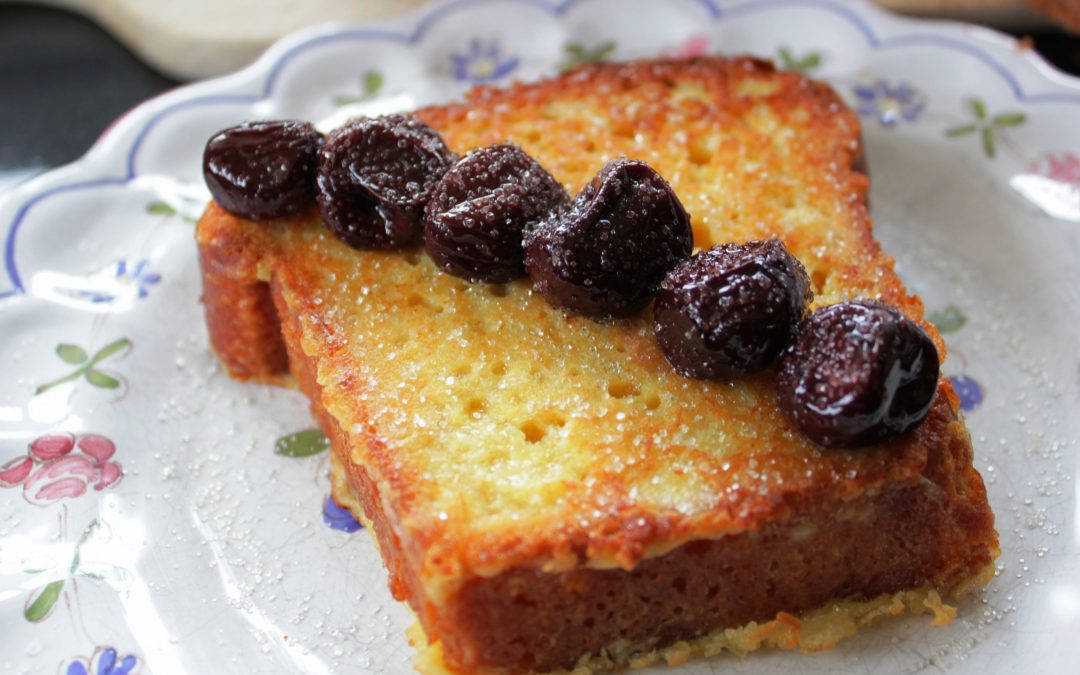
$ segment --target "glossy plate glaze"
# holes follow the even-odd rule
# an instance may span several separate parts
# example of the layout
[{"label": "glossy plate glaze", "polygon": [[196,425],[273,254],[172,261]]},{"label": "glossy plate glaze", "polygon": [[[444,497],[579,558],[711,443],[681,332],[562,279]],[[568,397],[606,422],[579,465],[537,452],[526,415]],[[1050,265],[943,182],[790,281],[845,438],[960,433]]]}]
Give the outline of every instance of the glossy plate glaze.
[{"label": "glossy plate glaze", "polygon": [[1080,82],[1057,73],[1012,40],[979,28],[896,19],[867,5],[825,0],[618,2],[614,0],[459,0],[389,25],[324,27],[285,39],[245,72],[177,90],[141,106],[114,125],[83,160],[19,186],[0,197],[4,257],[0,299],[0,672],[121,675],[125,673],[410,672],[412,652],[404,636],[412,617],[388,595],[384,570],[367,533],[328,500],[327,449],[297,392],[231,382],[207,349],[192,228],[208,197],[199,177],[202,146],[212,132],[246,119],[295,117],[316,120],[325,130],[358,113],[381,113],[451,99],[472,84],[537,78],[582,61],[749,51],[830,81],[862,115],[872,176],[872,209],[877,235],[950,344],[945,370],[960,392],[1003,541],[997,578],[945,628],[932,628],[924,617],[891,621],[818,656],[773,652],[683,666],[683,673],[845,672],[1075,672],[1080,653],[1080,539],[1076,477],[1080,431],[1080,282]]}]

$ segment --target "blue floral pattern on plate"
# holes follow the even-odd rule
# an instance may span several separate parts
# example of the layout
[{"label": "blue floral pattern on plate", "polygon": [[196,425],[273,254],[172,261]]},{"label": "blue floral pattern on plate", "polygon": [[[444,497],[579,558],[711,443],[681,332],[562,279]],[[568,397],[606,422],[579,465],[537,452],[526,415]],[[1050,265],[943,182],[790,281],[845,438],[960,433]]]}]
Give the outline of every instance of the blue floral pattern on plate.
[{"label": "blue floral pattern on plate", "polygon": [[892,127],[901,121],[914,122],[922,112],[926,104],[925,96],[905,81],[892,84],[880,79],[870,84],[855,85],[856,109],[862,115],[876,117],[882,125]]},{"label": "blue floral pattern on plate", "polygon": [[470,43],[469,48],[463,53],[456,53],[451,55],[451,71],[455,80],[477,84],[492,82],[500,79],[508,75],[516,69],[519,63],[518,57],[505,54],[498,40],[491,40],[485,43],[478,39],[473,39]]},{"label": "blue floral pattern on plate", "polygon": [[985,396],[985,390],[979,382],[965,374],[961,374],[950,377],[949,380],[953,386],[959,398],[961,410],[967,413],[972,411],[979,407]]},{"label": "blue floral pattern on plate", "polygon": [[[115,283],[123,287],[131,287],[139,299],[148,297],[149,287],[155,285],[161,281],[162,275],[149,271],[149,261],[143,259],[130,263],[125,258],[116,262],[113,276]],[[80,293],[93,303],[103,303],[112,302],[119,297],[119,293],[109,290],[87,290]]]},{"label": "blue floral pattern on plate", "polygon": [[362,526],[348,509],[343,508],[337,504],[331,495],[327,495],[323,502],[322,515],[324,523],[333,529],[349,533],[355,532],[363,528]]},{"label": "blue floral pattern on plate", "polygon": [[130,675],[138,665],[138,660],[135,655],[129,654],[118,660],[118,651],[112,647],[99,648],[89,659],[78,658],[68,663],[63,671],[64,675]]}]

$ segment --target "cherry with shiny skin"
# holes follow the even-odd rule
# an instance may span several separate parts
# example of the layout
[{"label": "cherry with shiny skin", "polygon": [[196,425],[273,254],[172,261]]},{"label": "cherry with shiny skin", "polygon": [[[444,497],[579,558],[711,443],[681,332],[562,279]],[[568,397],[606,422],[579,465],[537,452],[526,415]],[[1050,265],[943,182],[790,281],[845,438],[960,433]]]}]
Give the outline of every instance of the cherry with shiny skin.
[{"label": "cherry with shiny skin", "polygon": [[357,118],[329,134],[319,154],[317,174],[317,202],[324,222],[343,241],[354,248],[397,249],[413,243],[419,235],[422,214],[436,183],[454,162],[454,156],[446,147],[438,133],[413,116],[396,114],[387,116]]},{"label": "cherry with shiny skin", "polygon": [[577,196],[570,207],[555,213],[525,235],[526,266],[536,291],[553,305],[595,319],[619,318],[635,314],[650,301],[668,271],[691,254],[693,237],[688,214],[668,183],[644,162],[619,159],[608,163]]},{"label": "cherry with shiny skin", "polygon": [[928,413],[936,393],[939,374],[939,359],[935,344],[922,328],[895,308],[876,301],[858,300],[819,308],[799,328],[796,338],[781,357],[778,367],[777,390],[780,407],[800,431],[814,442],[827,447],[850,448],[865,446],[893,438],[918,424]]},{"label": "cherry with shiny skin", "polygon": [[426,250],[438,266],[447,273],[476,282],[502,283],[525,276],[523,234],[556,209],[565,205],[568,199],[565,189],[531,157],[518,147],[510,144],[496,144],[471,151],[446,172],[436,186],[425,212],[424,237]]},{"label": "cherry with shiny skin", "polygon": [[663,281],[654,305],[654,332],[658,343],[670,364],[684,376],[707,379],[721,379],[747,375],[771,365],[790,341],[796,325],[804,316],[812,295],[806,271],[779,239],[722,244],[698,253],[672,270]]},{"label": "cherry with shiny skin", "polygon": [[205,182],[217,204],[230,213],[253,220],[262,220],[285,217],[302,211],[314,202],[316,160],[323,136],[309,123],[297,121],[248,122],[222,130],[210,138],[204,150],[203,171]]}]

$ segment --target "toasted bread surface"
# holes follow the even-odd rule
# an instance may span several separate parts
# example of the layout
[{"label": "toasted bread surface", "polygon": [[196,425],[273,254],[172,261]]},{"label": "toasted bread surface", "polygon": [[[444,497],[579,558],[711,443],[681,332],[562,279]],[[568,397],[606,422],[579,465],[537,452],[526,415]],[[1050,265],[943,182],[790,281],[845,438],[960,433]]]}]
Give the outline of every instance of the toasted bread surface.
[{"label": "toasted bread surface", "polygon": [[[409,600],[430,638],[442,643],[454,667],[565,668],[582,649],[604,648],[617,633],[578,629],[599,644],[563,646],[539,642],[495,658],[484,624],[508,620],[498,597],[578,603],[566,622],[537,627],[572,636],[600,601],[575,588],[628,585],[647,595],[686,577],[684,560],[672,575],[642,573],[705,549],[711,561],[747,565],[764,542],[792,555],[840,548],[827,565],[879,565],[821,577],[799,568],[794,582],[814,585],[803,596],[786,589],[766,603],[745,602],[739,611],[705,607],[697,628],[685,622],[670,635],[652,636],[652,647],[687,637],[686,631],[774,618],[777,609],[809,610],[834,597],[868,597],[926,586],[948,592],[983,570],[996,553],[996,533],[954,394],[944,380],[926,423],[890,442],[861,450],[827,451],[804,439],[777,408],[772,371],[728,383],[685,379],[669,367],[651,335],[651,312],[613,323],[598,323],[552,309],[522,280],[499,286],[473,285],[438,271],[420,248],[397,252],[356,251],[339,242],[313,212],[287,220],[253,223],[211,205],[197,227],[209,327],[214,346],[234,376],[272,381],[280,378],[286,362],[308,396],[379,539],[397,597]],[[472,92],[463,102],[417,112],[458,152],[504,140],[519,144],[572,192],[584,185],[607,160],[623,155],[648,162],[670,182],[692,217],[696,247],[778,235],[809,270],[818,306],[856,297],[881,298],[923,324],[943,352],[943,344],[873,238],[865,203],[867,177],[851,167],[860,150],[858,120],[828,87],[753,59],[707,59],[586,66],[554,80]],[[873,542],[881,550],[860,558],[859,528],[828,533],[829,512],[846,507],[877,529],[905,525]],[[829,537],[801,550],[800,536]],[[906,510],[889,501],[899,495],[917,504]],[[545,592],[534,598],[518,591],[531,584]]]}]

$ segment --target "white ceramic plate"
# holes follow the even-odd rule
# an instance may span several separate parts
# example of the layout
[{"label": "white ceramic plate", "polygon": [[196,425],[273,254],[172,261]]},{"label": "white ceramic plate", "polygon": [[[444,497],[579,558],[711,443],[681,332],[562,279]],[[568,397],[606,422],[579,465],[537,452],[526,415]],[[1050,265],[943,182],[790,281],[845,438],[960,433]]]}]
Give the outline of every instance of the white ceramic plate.
[{"label": "white ceramic plate", "polygon": [[753,52],[827,79],[864,115],[876,233],[945,334],[952,352],[944,367],[960,390],[1003,542],[998,577],[944,629],[917,618],[894,621],[814,656],[775,652],[689,665],[678,671],[887,673],[934,669],[961,672],[1077,672],[1080,652],[1080,540],[1076,477],[1080,395],[1080,276],[1080,82],[1057,73],[1009,38],[973,27],[899,20],[865,5],[818,0],[711,2],[460,0],[391,25],[319,28],[285,40],[241,74],[180,89],[142,105],[117,123],[82,161],[28,182],[0,198],[5,270],[0,281],[0,671],[37,673],[410,672],[411,652],[403,633],[411,618],[388,594],[384,569],[365,531],[353,531],[348,516],[326,509],[326,453],[309,438],[278,440],[312,425],[299,393],[229,381],[209,352],[202,317],[192,224],[207,200],[198,167],[204,141],[213,131],[246,119],[292,117],[318,120],[325,129],[355,112],[384,112],[453,98],[470,83],[541,77],[572,61],[711,52]]}]

